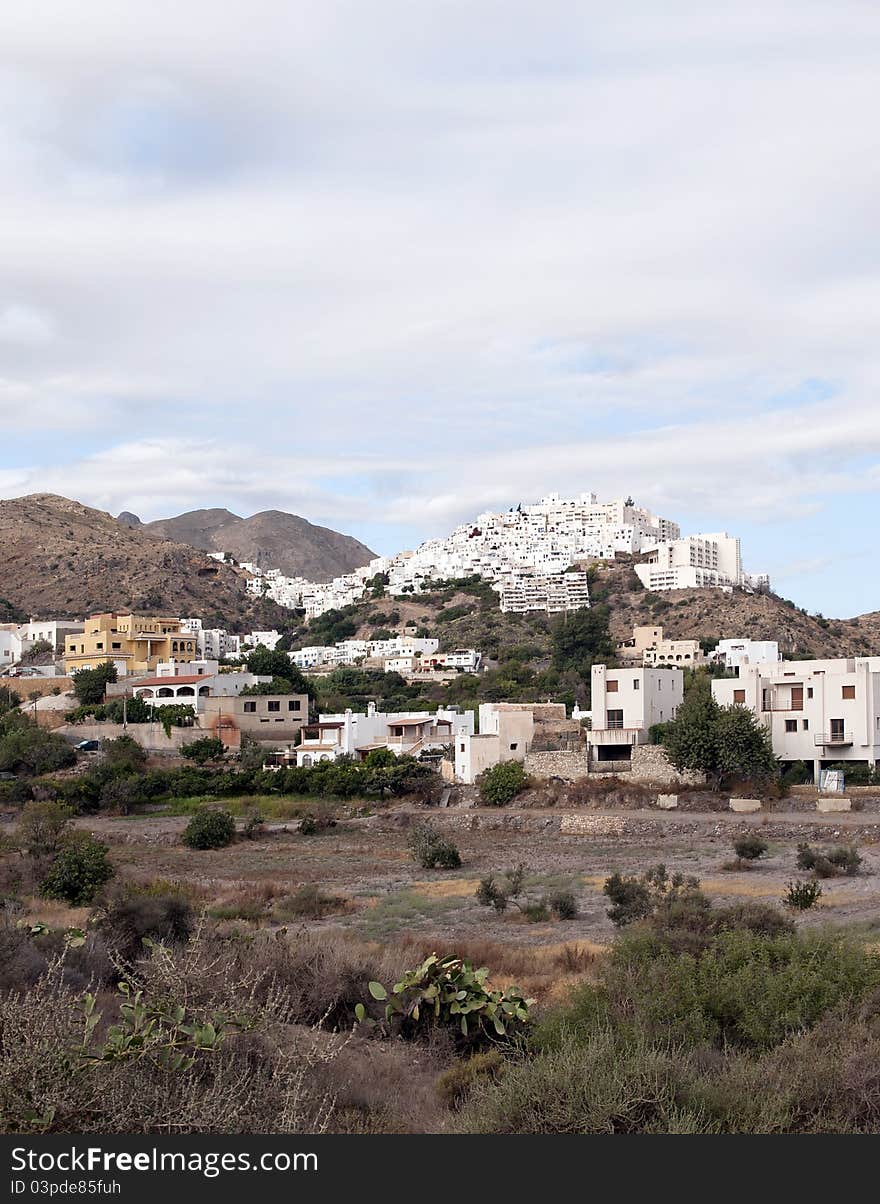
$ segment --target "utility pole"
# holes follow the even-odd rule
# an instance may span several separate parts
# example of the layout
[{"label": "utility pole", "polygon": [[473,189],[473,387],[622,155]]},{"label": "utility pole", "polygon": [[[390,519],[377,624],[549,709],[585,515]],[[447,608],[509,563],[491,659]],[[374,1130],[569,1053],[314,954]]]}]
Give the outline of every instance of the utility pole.
[{"label": "utility pole", "polygon": [[122,723],[124,733],[127,731],[127,694],[124,693],[123,696],[123,721]]}]

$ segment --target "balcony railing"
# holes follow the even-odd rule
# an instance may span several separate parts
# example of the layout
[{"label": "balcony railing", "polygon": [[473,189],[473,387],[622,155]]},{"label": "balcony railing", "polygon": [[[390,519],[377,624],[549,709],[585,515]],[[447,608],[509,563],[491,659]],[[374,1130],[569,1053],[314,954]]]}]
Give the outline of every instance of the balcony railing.
[{"label": "balcony railing", "polygon": [[818,734],[814,736],[814,741],[817,746],[837,746],[852,745],[853,741],[853,736],[851,731],[837,730],[828,733]]}]

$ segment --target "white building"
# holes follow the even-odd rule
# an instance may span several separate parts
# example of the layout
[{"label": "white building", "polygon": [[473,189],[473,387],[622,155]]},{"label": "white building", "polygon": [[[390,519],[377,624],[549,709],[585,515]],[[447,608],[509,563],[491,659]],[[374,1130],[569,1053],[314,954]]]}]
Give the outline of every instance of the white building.
[{"label": "white building", "polygon": [[187,618],[181,620],[181,629],[195,635],[197,640],[197,650],[200,657],[214,660],[239,658],[241,650],[241,637],[230,633],[222,628],[210,629],[204,628],[202,618]]},{"label": "white building", "polygon": [[629,668],[611,669],[603,665],[594,665],[591,674],[591,724],[587,736],[591,758],[598,761],[630,759],[632,745],[649,743],[649,731],[652,726],[673,719],[683,699],[683,674],[679,668]]},{"label": "white building", "polygon": [[244,636],[242,642],[245,647],[253,649],[261,645],[265,647],[270,651],[274,651],[278,643],[282,637],[280,632],[275,629],[264,631],[254,631]]},{"label": "white building", "polygon": [[[282,605],[304,609],[307,619],[360,602],[370,581],[378,573],[386,575],[390,594],[416,594],[440,582],[477,576],[496,585],[502,593],[502,608],[513,610],[539,609],[554,613],[590,604],[585,580],[555,581],[566,570],[583,561],[612,560],[619,554],[651,553],[653,564],[638,566],[648,588],[665,589],[712,585],[766,588],[768,579],[749,577],[738,562],[739,542],[726,535],[697,535],[682,541],[679,525],[635,504],[631,498],[600,502],[592,492],[566,499],[553,492],[534,504],[499,512],[485,512],[458,527],[446,538],[432,539],[392,557],[378,557],[355,571],[320,584],[252,565],[241,566],[253,574],[246,588],[257,596],[269,596]],[[540,578],[553,579],[544,587]],[[499,583],[509,580],[506,591]]]},{"label": "white building", "polygon": [[759,641],[748,639],[721,639],[711,654],[711,659],[723,663],[727,670],[738,670],[742,664],[774,664],[781,660],[777,641]]},{"label": "white building", "polygon": [[390,658],[424,658],[436,655],[440,640],[433,638],[417,638],[409,636],[398,636],[382,640],[345,640],[330,646],[309,646],[289,653],[292,663],[302,670],[322,666],[352,665],[370,658],[382,660]]},{"label": "white building", "polygon": [[130,679],[124,683],[110,683],[107,688],[107,697],[129,694],[155,706],[183,703],[193,706],[196,713],[200,714],[204,708],[204,699],[212,697],[237,697],[248,686],[271,683],[272,678],[244,672],[220,673],[218,662],[203,660],[185,663],[172,660],[158,663],[155,672],[149,675]]},{"label": "white building", "polygon": [[725,588],[766,589],[770,583],[766,575],[754,576],[743,572],[740,540],[725,533],[694,535],[660,542],[648,552],[649,558],[647,562],[635,566],[635,571],[645,588],[652,591],[692,588]]},{"label": "white building", "polygon": [[56,652],[63,649],[65,636],[84,632],[85,626],[84,622],[52,619],[41,620],[33,619],[26,623],[0,623],[0,671],[18,663],[24,654],[34,647],[37,643],[49,643]]},{"label": "white building", "polygon": [[344,756],[362,760],[373,750],[381,748],[388,749],[398,755],[418,756],[424,752],[441,751],[453,745],[462,735],[474,731],[474,713],[438,708],[436,713],[422,712],[382,713],[371,702],[366,713],[353,713],[350,709],[340,714],[321,715],[316,723],[304,726],[301,742],[295,749],[297,765],[303,767]]},{"label": "white building", "polygon": [[502,612],[523,613],[533,611],[543,611],[549,614],[561,613],[590,606],[587,572],[572,571],[545,575],[534,573],[509,575],[501,578],[494,586],[500,593],[500,608]]},{"label": "white building", "polygon": [[478,709],[479,719],[478,732],[463,732],[456,741],[454,753],[454,775],[456,780],[465,784],[473,784],[482,772],[504,761],[524,761],[535,737],[536,727],[566,724],[566,712],[564,704],[540,703],[482,703]]},{"label": "white building", "polygon": [[714,679],[711,693],[720,705],[743,705],[752,711],[768,728],[776,756],[784,762],[801,761],[813,764],[815,781],[821,769],[833,763],[851,761],[877,765],[880,760],[880,656],[823,660],[740,663],[738,679]]}]

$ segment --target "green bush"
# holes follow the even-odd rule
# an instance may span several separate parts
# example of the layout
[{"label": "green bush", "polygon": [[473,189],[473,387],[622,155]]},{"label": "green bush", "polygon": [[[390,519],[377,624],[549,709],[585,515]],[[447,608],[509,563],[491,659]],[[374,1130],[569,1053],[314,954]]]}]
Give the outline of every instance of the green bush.
[{"label": "green bush", "polygon": [[41,885],[41,893],[47,897],[61,900],[74,907],[80,907],[89,904],[115,873],[109,861],[107,846],[86,832],[73,832],[66,835],[47,875]]},{"label": "green bush", "polygon": [[226,747],[220,739],[215,737],[206,736],[195,740],[181,747],[180,751],[182,756],[201,765],[209,761],[217,761],[222,759],[226,752]]},{"label": "green bush", "polygon": [[558,890],[551,893],[547,900],[548,905],[557,917],[564,920],[577,918],[578,912],[577,902],[573,892],[565,890]]},{"label": "green bush", "polygon": [[862,859],[853,845],[833,847],[826,855],[829,862],[847,876],[857,875]]},{"label": "green bush", "polygon": [[624,926],[652,915],[660,908],[686,899],[696,899],[701,905],[705,905],[704,897],[700,894],[698,881],[692,877],[687,878],[679,873],[670,875],[662,863],[650,868],[638,877],[625,877],[616,872],[605,881],[602,892],[610,899],[612,906],[606,913],[616,926]]},{"label": "green bush", "polygon": [[789,883],[783,901],[785,905],[794,910],[807,910],[813,907],[823,892],[821,887],[817,882],[806,880],[797,880]]},{"label": "green bush", "polygon": [[233,816],[224,810],[213,810],[205,809],[193,815],[183,832],[183,841],[192,848],[204,850],[228,846],[233,841],[235,834],[235,822]]},{"label": "green bush", "polygon": [[502,806],[510,802],[527,787],[529,780],[522,763],[517,761],[505,761],[485,770],[478,778],[478,784],[481,800],[488,805]]},{"label": "green bush", "polygon": [[438,833],[430,823],[424,822],[414,826],[409,838],[409,845],[415,861],[424,868],[456,869],[461,866],[461,858],[458,848],[452,841]]},{"label": "green bush", "polygon": [[753,833],[735,838],[733,842],[733,846],[737,857],[740,861],[754,861],[766,856],[768,851],[768,843]]},{"label": "green bush", "polygon": [[662,933],[642,928],[621,935],[608,958],[600,963],[598,984],[576,989],[570,1005],[548,1019],[543,1036],[545,1043],[557,1039],[562,1027],[586,1035],[605,1022],[625,1035],[643,1034],[650,1039],[691,1047],[706,1045],[758,1050],[772,1047],[814,1023],[838,1004],[861,996],[880,985],[880,961],[841,935],[812,930],[767,936],[744,927],[715,932],[697,951],[679,952],[665,941]]}]

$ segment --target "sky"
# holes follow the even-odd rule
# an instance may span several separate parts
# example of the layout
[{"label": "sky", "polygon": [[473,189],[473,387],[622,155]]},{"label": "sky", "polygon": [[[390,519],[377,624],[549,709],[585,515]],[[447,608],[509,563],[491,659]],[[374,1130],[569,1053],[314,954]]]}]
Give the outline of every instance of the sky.
[{"label": "sky", "polygon": [[770,572],[775,589],[811,610],[840,617],[880,608],[875,532],[880,488],[880,122],[880,7],[872,0],[741,0],[733,6],[696,0],[570,0],[299,1],[33,0],[0,11],[0,498],[49,491],[148,520],[207,505],[243,513],[282,508],[359,537],[381,554],[412,546],[484,511],[530,502],[551,491],[632,497],[694,532],[725,530],[742,537],[745,568]]}]

